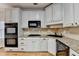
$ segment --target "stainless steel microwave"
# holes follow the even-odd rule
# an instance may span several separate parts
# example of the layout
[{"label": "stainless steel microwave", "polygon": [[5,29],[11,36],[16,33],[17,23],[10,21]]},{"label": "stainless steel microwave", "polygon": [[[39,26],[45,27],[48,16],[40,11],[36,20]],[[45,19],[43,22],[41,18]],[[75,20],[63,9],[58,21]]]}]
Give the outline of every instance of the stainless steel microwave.
[{"label": "stainless steel microwave", "polygon": [[28,27],[31,28],[40,28],[41,26],[41,21],[28,21]]}]

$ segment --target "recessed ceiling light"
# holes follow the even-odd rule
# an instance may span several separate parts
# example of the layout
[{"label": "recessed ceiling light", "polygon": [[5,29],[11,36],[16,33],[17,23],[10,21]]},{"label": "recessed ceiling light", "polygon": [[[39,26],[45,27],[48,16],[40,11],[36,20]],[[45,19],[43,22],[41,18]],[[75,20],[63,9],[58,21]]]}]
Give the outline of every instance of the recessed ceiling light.
[{"label": "recessed ceiling light", "polygon": [[33,3],[33,5],[38,5],[38,3]]}]

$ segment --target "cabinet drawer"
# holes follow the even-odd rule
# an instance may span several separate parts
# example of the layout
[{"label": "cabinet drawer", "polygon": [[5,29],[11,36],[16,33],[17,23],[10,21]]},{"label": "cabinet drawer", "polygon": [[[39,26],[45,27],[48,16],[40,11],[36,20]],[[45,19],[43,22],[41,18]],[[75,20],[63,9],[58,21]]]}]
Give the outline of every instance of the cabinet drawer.
[{"label": "cabinet drawer", "polygon": [[34,51],[32,46],[20,46],[19,49],[19,51],[25,51],[29,52],[30,51]]},{"label": "cabinet drawer", "polygon": [[19,49],[17,48],[5,48],[5,51],[19,51]]},{"label": "cabinet drawer", "polygon": [[26,51],[26,50],[25,46],[21,46],[19,49],[19,51]]},{"label": "cabinet drawer", "polygon": [[25,41],[27,39],[25,38],[19,38],[19,41]]}]

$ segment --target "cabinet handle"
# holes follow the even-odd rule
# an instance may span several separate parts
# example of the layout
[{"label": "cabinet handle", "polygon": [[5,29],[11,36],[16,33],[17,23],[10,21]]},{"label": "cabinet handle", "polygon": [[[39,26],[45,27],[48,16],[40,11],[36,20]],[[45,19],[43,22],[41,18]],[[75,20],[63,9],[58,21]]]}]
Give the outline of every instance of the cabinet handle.
[{"label": "cabinet handle", "polygon": [[25,39],[20,39],[23,40]]},{"label": "cabinet handle", "polygon": [[73,23],[72,24],[73,26]]},{"label": "cabinet handle", "polygon": [[23,44],[25,43],[20,43]]},{"label": "cabinet handle", "polygon": [[9,50],[12,51],[12,49]]},{"label": "cabinet handle", "polygon": [[77,56],[74,54],[72,54],[72,56]]},{"label": "cabinet handle", "polygon": [[47,39],[42,39],[45,40]]},{"label": "cabinet handle", "polygon": [[21,48],[21,50],[24,50],[24,48]]},{"label": "cabinet handle", "polygon": [[77,24],[77,23],[78,22],[74,23]]}]

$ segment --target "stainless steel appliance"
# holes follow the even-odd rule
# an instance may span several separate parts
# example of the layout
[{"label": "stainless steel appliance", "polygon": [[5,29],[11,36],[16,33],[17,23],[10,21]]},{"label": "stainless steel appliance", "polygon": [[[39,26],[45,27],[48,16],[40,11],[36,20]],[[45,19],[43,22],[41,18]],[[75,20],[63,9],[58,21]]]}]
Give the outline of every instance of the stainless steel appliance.
[{"label": "stainless steel appliance", "polygon": [[28,27],[31,28],[40,28],[41,26],[41,21],[28,21]]},{"label": "stainless steel appliance", "polygon": [[69,56],[69,47],[63,43],[58,40],[56,40],[56,51],[57,51],[56,55],[59,56]]},{"label": "stainless steel appliance", "polygon": [[18,23],[5,23],[5,47],[18,47]]}]

